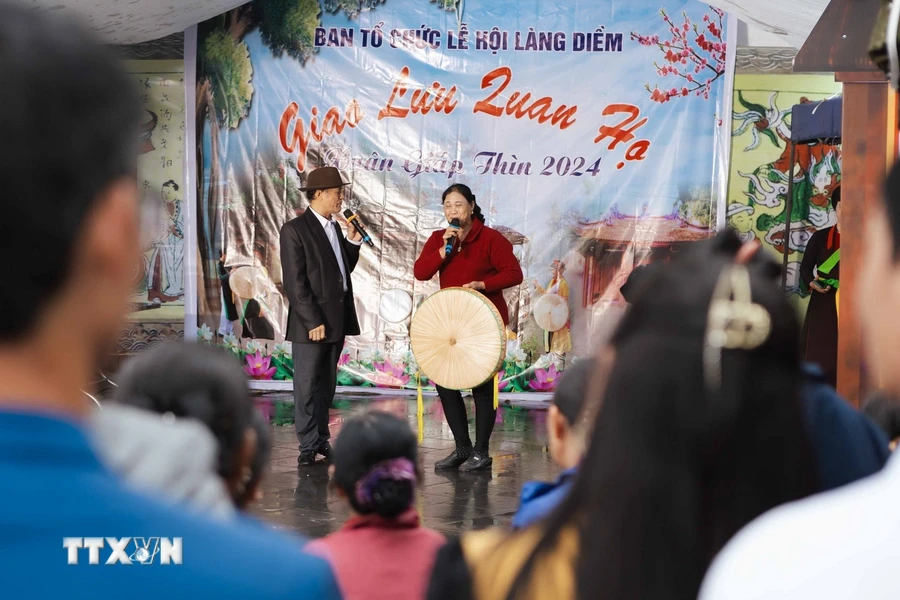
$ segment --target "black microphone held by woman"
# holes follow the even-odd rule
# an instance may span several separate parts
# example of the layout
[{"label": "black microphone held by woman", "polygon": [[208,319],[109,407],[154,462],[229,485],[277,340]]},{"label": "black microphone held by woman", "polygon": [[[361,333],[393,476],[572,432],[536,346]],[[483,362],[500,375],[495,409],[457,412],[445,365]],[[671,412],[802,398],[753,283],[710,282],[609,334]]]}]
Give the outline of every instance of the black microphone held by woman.
[{"label": "black microphone held by woman", "polygon": [[370,236],[362,226],[360,223],[359,218],[351,209],[345,209],[343,213],[344,217],[347,219],[348,223],[352,225],[362,237],[362,241],[366,243],[371,247],[375,246]]},{"label": "black microphone held by woman", "polygon": [[[446,256],[450,256],[452,253],[455,236],[446,239],[445,254]],[[461,219],[455,218],[449,224],[451,228],[457,231],[461,229],[460,220]]]}]

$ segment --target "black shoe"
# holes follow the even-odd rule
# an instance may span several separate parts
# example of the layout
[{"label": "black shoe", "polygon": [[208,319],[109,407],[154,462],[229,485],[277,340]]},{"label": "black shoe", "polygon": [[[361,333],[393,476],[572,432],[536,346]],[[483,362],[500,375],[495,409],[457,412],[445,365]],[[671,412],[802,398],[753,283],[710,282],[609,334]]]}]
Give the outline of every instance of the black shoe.
[{"label": "black shoe", "polygon": [[332,456],[332,448],[327,441],[316,450],[316,453],[323,456],[326,460],[330,460]]},{"label": "black shoe", "polygon": [[489,469],[492,465],[492,459],[487,452],[482,452],[476,451],[458,468],[462,472],[470,472],[485,469]]},{"label": "black shoe", "polygon": [[298,466],[314,466],[316,462],[316,453],[312,451],[302,451],[298,457]]},{"label": "black shoe", "polygon": [[435,462],[435,470],[441,470],[456,469],[466,462],[472,454],[473,450],[471,446],[467,447],[458,447],[449,455],[445,459]]}]

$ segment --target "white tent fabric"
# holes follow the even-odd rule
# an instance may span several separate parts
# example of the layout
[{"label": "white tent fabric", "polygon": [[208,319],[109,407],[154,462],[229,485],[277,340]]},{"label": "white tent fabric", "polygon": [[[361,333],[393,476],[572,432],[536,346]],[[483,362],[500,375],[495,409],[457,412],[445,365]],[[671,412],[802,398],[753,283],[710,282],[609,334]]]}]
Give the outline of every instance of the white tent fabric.
[{"label": "white tent fabric", "polygon": [[[45,10],[60,10],[79,17],[107,43],[122,44],[134,44],[159,38],[182,31],[195,24],[243,4],[247,0],[26,0],[30,4]],[[828,0],[701,0],[736,15],[751,28],[771,32],[795,48],[800,48],[828,4]]]},{"label": "white tent fabric", "polygon": [[65,14],[78,17],[106,43],[115,44],[134,44],[160,38],[184,30],[193,25],[244,4],[248,0],[29,0],[21,2],[43,10],[61,11]]},{"label": "white tent fabric", "polygon": [[707,3],[735,15],[749,26],[773,33],[798,50],[805,41],[818,21],[830,1],[828,0],[706,0]]}]

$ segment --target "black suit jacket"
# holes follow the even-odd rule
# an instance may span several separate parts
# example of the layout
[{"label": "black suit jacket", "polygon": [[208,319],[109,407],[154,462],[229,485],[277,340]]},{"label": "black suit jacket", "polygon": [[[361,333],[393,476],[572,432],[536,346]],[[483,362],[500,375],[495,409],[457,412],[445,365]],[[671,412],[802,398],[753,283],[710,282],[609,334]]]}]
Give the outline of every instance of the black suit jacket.
[{"label": "black suit jacket", "polygon": [[[312,209],[307,209],[302,215],[286,223],[281,229],[280,240],[284,290],[290,305],[286,337],[288,341],[300,343],[334,343],[349,335],[358,335],[360,331],[353,296],[352,280],[347,281],[347,294],[343,290],[340,269],[323,227]],[[347,241],[336,222],[334,226],[341,244],[342,254],[348,279],[358,262],[360,247]],[[319,342],[310,342],[308,331],[325,324],[325,338]]]}]

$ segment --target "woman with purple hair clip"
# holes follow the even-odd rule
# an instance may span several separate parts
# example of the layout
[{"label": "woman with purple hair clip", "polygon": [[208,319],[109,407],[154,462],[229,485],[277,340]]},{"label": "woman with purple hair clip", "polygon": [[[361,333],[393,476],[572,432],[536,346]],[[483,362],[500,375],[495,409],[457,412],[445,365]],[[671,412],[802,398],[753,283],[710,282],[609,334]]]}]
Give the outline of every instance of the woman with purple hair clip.
[{"label": "woman with purple hair clip", "polygon": [[417,460],[417,439],[406,422],[388,413],[374,411],[344,423],[334,445],[332,482],[340,496],[349,500],[351,516],[340,530],[324,538],[310,543],[306,548],[309,553],[318,555],[329,561],[336,575],[343,596],[346,600],[363,599],[417,600],[424,597],[436,554],[445,541],[444,536],[421,525],[419,514],[414,505],[416,484],[420,476]]}]

